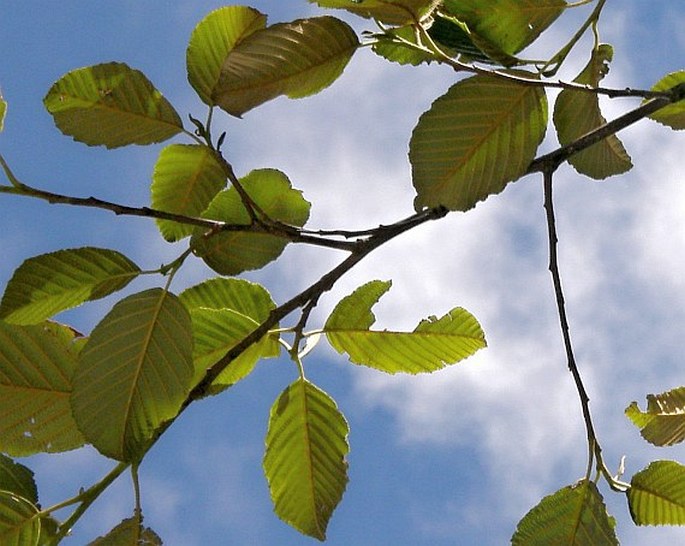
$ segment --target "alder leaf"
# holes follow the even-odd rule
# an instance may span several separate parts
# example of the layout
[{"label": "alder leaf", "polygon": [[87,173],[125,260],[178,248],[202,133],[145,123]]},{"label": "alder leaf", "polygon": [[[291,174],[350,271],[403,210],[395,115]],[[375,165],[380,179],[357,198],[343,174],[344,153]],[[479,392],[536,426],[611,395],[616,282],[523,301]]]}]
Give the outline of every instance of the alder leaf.
[{"label": "alder leaf", "polygon": [[[247,270],[258,269],[278,258],[287,244],[288,239],[274,235],[241,231],[222,231],[206,238],[204,229],[196,229],[191,242],[194,252],[201,258],[216,272],[223,275],[235,275]],[[286,175],[276,169],[261,169],[253,171],[240,180],[240,185],[264,213],[272,220],[299,227],[303,226],[309,218],[310,203],[305,200],[299,190],[293,189]],[[216,196],[202,216],[207,218],[232,224],[250,226],[250,217],[235,187],[231,187]]]},{"label": "alder leaf", "polygon": [[307,380],[300,378],[285,389],[271,408],[264,460],[264,468],[276,514],[284,521],[302,533],[325,541],[326,528],[332,514],[342,497],[348,480],[346,456],[349,451],[348,441],[349,427],[332,398]]},{"label": "alder leaf", "polygon": [[[151,187],[151,206],[159,210],[191,217],[200,216],[218,192],[226,186],[226,176],[213,151],[208,146],[171,144],[162,150],[154,168]],[[192,234],[195,228],[194,226],[168,220],[156,219],[157,224],[164,238],[172,243]]]},{"label": "alder leaf", "polygon": [[122,63],[113,62],[76,69],[66,74],[53,85],[44,99],[44,104],[62,133],[88,145],[105,145],[108,149],[133,144],[144,145],[164,141],[181,132],[183,127],[180,117],[173,107],[153,85],[143,73]]},{"label": "alder leaf", "polygon": [[[565,89],[560,92],[555,103],[553,118],[559,141],[562,146],[568,145],[580,137],[605,124],[606,120],[601,114],[598,95],[594,93]],[[603,140],[571,156],[567,161],[580,173],[595,179],[602,179],[626,172],[632,168],[632,162],[623,145],[616,135],[611,135]],[[608,63],[613,59],[613,48],[607,44],[601,44],[593,53],[588,64],[574,82],[592,87],[596,87],[609,70]]]},{"label": "alder leaf", "polygon": [[0,453],[0,490],[10,492],[29,501],[34,504],[38,504],[38,492],[34,478],[34,474],[32,470],[25,466]]},{"label": "alder leaf", "polygon": [[195,28],[192,33],[187,50],[186,57],[188,80],[203,102],[211,106],[216,105],[212,97],[219,81],[222,66],[231,50],[244,39],[257,30],[265,28],[267,17],[254,8],[243,6],[226,6],[210,12]]},{"label": "alder leaf", "polygon": [[314,0],[308,0],[324,8],[330,8],[343,9],[356,15],[366,18],[370,18],[391,25],[411,24],[421,20],[430,13],[440,4],[440,0]]},{"label": "alder leaf", "polygon": [[213,278],[187,289],[179,295],[181,302],[191,311],[197,308],[220,309],[230,309],[249,317],[258,322],[262,322],[267,319],[270,313],[276,306],[269,292],[262,285],[242,279],[232,278],[228,279],[220,278]]},{"label": "alder leaf", "polygon": [[543,498],[541,502],[528,512],[519,523],[511,541],[512,546],[615,546],[619,544],[615,532],[615,519],[608,515],[602,496],[594,482],[582,480],[574,485],[565,487],[553,494]]},{"label": "alder leaf", "polygon": [[467,211],[490,195],[501,192],[508,183],[521,177],[526,171],[545,133],[547,118],[547,107],[545,91],[536,86],[522,84],[490,76],[477,75],[456,83],[423,114],[413,132],[410,143],[409,157],[412,167],[413,183],[417,193],[415,204],[417,210],[427,207],[444,206],[451,210]]},{"label": "alder leaf", "polygon": [[100,537],[89,543],[89,546],[162,546],[162,540],[152,529],[143,527],[141,516],[135,516],[123,520],[115,527],[104,536]]},{"label": "alder leaf", "polygon": [[6,491],[0,491],[0,543],[4,546],[38,546],[41,528],[41,519],[37,517],[38,509],[28,500]]},{"label": "alder leaf", "polygon": [[13,456],[26,456],[41,452],[58,452],[70,450],[82,446],[85,442],[71,414],[69,400],[72,389],[71,378],[77,363],[77,346],[74,332],[70,328],[54,323],[27,326],[15,325],[0,321],[0,451]]},{"label": "alder leaf", "polygon": [[301,98],[317,93],[334,82],[340,75],[359,45],[356,35],[352,28],[344,22],[329,16],[324,16],[276,24],[264,29],[253,32],[234,47],[224,61],[218,82],[212,93],[213,102],[230,114],[238,117],[255,107],[281,95],[291,98]]},{"label": "alder leaf", "polygon": [[339,302],[325,323],[324,331],[330,344],[340,353],[346,352],[353,363],[362,364],[389,373],[421,373],[432,372],[470,356],[486,345],[484,334],[476,319],[463,308],[455,308],[439,319],[432,317],[421,321],[413,332],[378,331],[369,329],[375,321],[371,308],[390,287],[390,282],[372,281],[362,286]]},{"label": "alder leaf", "polygon": [[176,296],[162,289],[155,288],[129,296],[117,303],[95,328],[81,353],[78,365],[73,377],[73,390],[71,404],[74,416],[86,439],[104,455],[122,461],[134,461],[143,454],[157,427],[165,421],[175,417],[190,389],[193,374],[191,324],[189,314]]},{"label": "alder leaf", "polygon": [[0,306],[0,319],[17,324],[36,324],[60,312],[77,306],[85,302],[104,297],[123,288],[141,272],[138,266],[121,253],[112,250],[90,247],[66,249],[26,259],[14,273],[7,285]]},{"label": "alder leaf", "polygon": [[2,132],[4,127],[4,122],[7,110],[7,103],[4,99],[0,93],[0,132]]},{"label": "alder leaf", "polygon": [[631,481],[631,486],[627,493],[630,512],[634,522],[638,525],[685,525],[685,466],[673,461],[654,461],[645,469],[635,474]]},{"label": "alder leaf", "polygon": [[[675,103],[667,106],[648,116],[654,120],[675,130],[681,130],[685,129],[685,98]],[[652,89],[654,91],[666,91],[678,86],[685,87],[685,69],[681,71],[670,73],[656,83]],[[681,91],[680,96],[685,95],[685,91]]]},{"label": "alder leaf", "polygon": [[685,386],[664,393],[655,395],[647,394],[647,409],[644,413],[640,411],[636,401],[632,402],[625,411],[626,416],[640,429],[641,434],[645,440],[657,446],[668,446],[682,442],[685,438]]}]

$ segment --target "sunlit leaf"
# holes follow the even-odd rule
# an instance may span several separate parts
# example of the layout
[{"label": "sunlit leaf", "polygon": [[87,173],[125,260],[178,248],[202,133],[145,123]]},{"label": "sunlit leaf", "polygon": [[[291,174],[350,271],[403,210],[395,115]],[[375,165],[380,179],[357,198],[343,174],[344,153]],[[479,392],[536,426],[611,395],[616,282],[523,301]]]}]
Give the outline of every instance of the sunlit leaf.
[{"label": "sunlit leaf", "polygon": [[685,466],[673,461],[654,461],[647,468],[635,474],[631,481],[631,486],[627,493],[629,506],[632,518],[637,525],[685,525]]},{"label": "sunlit leaf", "polygon": [[304,534],[324,541],[328,523],[333,511],[341,499],[348,481],[346,456],[349,450],[347,439],[349,431],[348,424],[331,397],[311,383],[300,378],[284,390],[271,408],[264,461],[264,468],[276,514],[283,520]]},{"label": "sunlit leaf", "polygon": [[[198,229],[193,236],[192,243],[195,253],[217,272],[224,275],[234,275],[247,270],[257,269],[278,258],[288,242],[286,238],[262,233],[251,233],[236,231],[223,231],[207,238],[203,229]],[[253,171],[239,181],[241,186],[259,207],[270,219],[299,227],[303,226],[309,217],[310,204],[304,199],[300,191],[293,189],[287,176],[281,172],[273,169],[261,169]],[[204,213],[203,217],[239,225],[250,225],[250,217],[235,187],[231,187],[217,195]]]},{"label": "sunlit leaf", "polygon": [[225,6],[209,13],[194,29],[189,42],[186,57],[188,77],[189,82],[204,102],[209,105],[214,105],[213,95],[219,81],[222,66],[230,51],[240,42],[255,31],[266,26],[266,16],[253,8],[242,6]]},{"label": "sunlit leaf", "polygon": [[545,92],[538,87],[509,81],[494,77],[477,75],[461,81],[451,87],[446,94],[436,100],[428,111],[423,114],[413,132],[410,144],[409,157],[412,165],[413,183],[417,193],[415,207],[419,210],[424,207],[444,206],[451,210],[468,210],[490,195],[501,192],[508,182],[516,180],[525,173],[545,133],[547,118],[547,107]]},{"label": "sunlit leaf", "polygon": [[685,387],[681,387],[665,393],[655,395],[647,394],[647,408],[645,412],[640,411],[636,402],[632,402],[625,412],[628,417],[639,429],[644,439],[653,444],[659,446],[673,445],[682,442],[685,438]]},{"label": "sunlit leaf", "polygon": [[13,325],[0,321],[0,451],[15,456],[25,456],[40,452],[60,452],[83,446],[84,440],[72,417],[69,404],[69,397],[72,390],[71,379],[77,360],[77,347],[74,341],[74,333],[71,329],[54,323],[26,326]]},{"label": "sunlit leaf", "polygon": [[6,115],[7,109],[7,103],[4,99],[0,93],[0,131],[1,133],[4,127],[4,120]]},{"label": "sunlit leaf", "polygon": [[51,113],[58,128],[65,134],[88,145],[104,145],[111,148],[134,144],[144,145],[163,141],[179,133],[183,127],[179,116],[172,106],[153,85],[143,73],[122,63],[106,63],[77,69],[66,74],[51,87],[44,100],[45,107]]},{"label": "sunlit leaf", "polygon": [[235,46],[226,58],[221,69],[219,80],[212,93],[212,100],[225,111],[238,117],[255,107],[281,95],[285,95],[291,98],[300,98],[314,94],[328,86],[339,77],[359,44],[356,34],[350,26],[334,17],[324,16],[276,24],[262,30],[255,31]]},{"label": "sunlit leaf", "polygon": [[257,322],[261,322],[267,319],[270,313],[276,306],[268,291],[262,285],[242,279],[229,278],[231,279],[213,278],[187,289],[179,295],[181,302],[190,310],[197,308],[220,309],[231,309],[251,318]]},{"label": "sunlit leaf", "polygon": [[[151,206],[155,209],[192,217],[200,216],[218,192],[226,186],[226,176],[213,151],[206,146],[172,144],[162,150],[155,166],[151,188]],[[166,220],[158,219],[157,224],[166,241],[176,241],[192,234],[194,226]]]},{"label": "sunlit leaf", "polygon": [[189,314],[176,296],[161,289],[152,289],[129,296],[118,302],[95,328],[82,351],[78,366],[73,376],[73,391],[71,403],[75,419],[86,438],[103,454],[119,460],[133,461],[143,453],[158,426],[176,415],[190,388],[193,373],[191,324]]},{"label": "sunlit leaf", "polygon": [[33,471],[25,466],[0,453],[0,490],[7,491],[24,498],[34,504],[38,504],[38,494]]},{"label": "sunlit leaf", "polygon": [[[650,118],[660,123],[668,126],[676,130],[681,130],[685,129],[685,99],[665,107],[650,115]],[[651,90],[658,91],[666,91],[678,86],[685,87],[685,70],[671,73],[660,80]],[[681,90],[681,96],[685,95],[685,91]]]},{"label": "sunlit leaf", "polygon": [[17,269],[8,283],[0,305],[0,318],[8,322],[19,324],[36,324],[60,312],[91,300],[99,299],[123,288],[141,272],[138,266],[121,253],[112,250],[90,247],[67,249],[45,254],[28,259]]},{"label": "sunlit leaf", "polygon": [[41,521],[37,516],[38,510],[30,501],[6,491],[0,491],[0,543],[4,546],[37,546],[40,537]]},{"label": "sunlit leaf", "polygon": [[615,519],[608,514],[601,494],[594,483],[586,480],[582,480],[576,484],[565,487],[553,494],[542,499],[540,503],[530,510],[519,523],[510,543],[514,546],[614,546],[619,544],[615,532]]},{"label": "sunlit leaf", "polygon": [[[407,64],[418,65],[435,59],[437,56],[429,51],[421,51],[403,42],[408,42],[414,44],[418,43],[415,28],[412,26],[407,25],[375,35],[372,47],[373,51],[380,56],[390,61],[405,65]],[[401,38],[402,42],[397,42],[397,38]]]},{"label": "sunlit leaf", "polygon": [[161,546],[163,543],[161,538],[150,528],[145,528],[142,524],[142,516],[134,517],[123,520],[106,535],[98,538],[91,542],[88,546]]},{"label": "sunlit leaf", "polygon": [[460,361],[486,346],[484,334],[476,319],[463,308],[455,308],[439,319],[432,317],[421,321],[412,332],[377,331],[369,329],[375,321],[371,308],[390,287],[390,282],[373,281],[364,285],[342,300],[335,308],[326,322],[324,330],[331,345],[340,353],[346,352],[352,362],[365,365],[389,373],[418,373],[431,372]]},{"label": "sunlit leaf", "polygon": [[[600,112],[598,95],[590,92],[576,91],[566,89],[561,91],[555,103],[553,119],[560,144],[567,145],[607,122]],[[632,167],[632,162],[623,145],[615,134],[610,136],[586,149],[571,156],[567,161],[580,173],[595,179],[601,179],[626,172]],[[580,84],[596,87],[609,69],[608,64],[613,56],[613,48],[607,44],[601,44],[593,54],[589,63],[574,81]]]},{"label": "sunlit leaf", "polygon": [[392,25],[402,25],[417,22],[432,11],[440,2],[435,0],[314,0],[308,0],[325,8],[334,8],[343,9],[361,17],[370,18]]}]

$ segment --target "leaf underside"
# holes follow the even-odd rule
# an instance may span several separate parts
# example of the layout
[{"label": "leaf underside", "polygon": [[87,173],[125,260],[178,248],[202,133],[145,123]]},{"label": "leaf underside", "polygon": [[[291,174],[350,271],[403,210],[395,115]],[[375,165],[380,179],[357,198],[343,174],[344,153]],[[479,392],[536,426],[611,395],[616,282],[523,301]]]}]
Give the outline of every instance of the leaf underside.
[{"label": "leaf underside", "polygon": [[[675,130],[685,130],[685,98],[675,103],[667,106],[648,116],[654,120]],[[670,90],[676,86],[685,86],[685,70],[671,73],[660,80],[651,90],[658,91],[665,91]],[[681,91],[680,96],[685,96],[685,92]]]},{"label": "leaf underside", "polygon": [[7,491],[26,499],[34,504],[38,504],[38,494],[33,471],[23,465],[0,453],[0,490]]},{"label": "leaf underside", "polygon": [[162,546],[163,543],[160,537],[151,529],[143,526],[141,516],[134,516],[123,520],[106,535],[98,538],[91,542],[88,546]]},{"label": "leaf underside", "polygon": [[685,525],[685,466],[673,461],[654,461],[645,469],[635,474],[631,481],[631,486],[627,493],[630,511],[634,522],[638,525]]},{"label": "leaf underside", "polygon": [[377,20],[390,25],[401,25],[419,21],[439,4],[439,0],[366,0],[362,2],[355,0],[308,0],[324,8],[343,9],[356,15]]},{"label": "leaf underside", "polygon": [[685,438],[685,387],[681,387],[665,393],[647,396],[647,408],[645,412],[640,411],[636,402],[632,402],[625,412],[628,417],[639,430],[644,439],[657,446],[669,446],[682,442]]},{"label": "leaf underside", "polygon": [[38,511],[36,507],[27,500],[6,491],[0,491],[0,543],[4,546],[38,546],[41,528],[41,518],[35,517]]}]

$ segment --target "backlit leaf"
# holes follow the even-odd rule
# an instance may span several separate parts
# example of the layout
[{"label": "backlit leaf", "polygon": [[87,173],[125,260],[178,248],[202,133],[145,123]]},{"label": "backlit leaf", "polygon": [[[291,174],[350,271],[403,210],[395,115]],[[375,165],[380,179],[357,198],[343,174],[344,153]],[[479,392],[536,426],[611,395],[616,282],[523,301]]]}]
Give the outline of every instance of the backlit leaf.
[{"label": "backlit leaf", "polygon": [[362,364],[389,373],[419,373],[432,372],[464,359],[486,345],[484,334],[476,319],[463,308],[455,308],[439,319],[432,317],[421,321],[413,332],[376,331],[368,329],[375,321],[371,308],[390,287],[390,282],[372,281],[359,288],[340,302],[330,315],[324,327],[327,338],[333,347],[340,353],[346,352],[353,363]]},{"label": "backlit leaf", "polygon": [[545,133],[547,118],[546,96],[542,89],[489,76],[476,75],[456,83],[423,114],[413,132],[410,144],[409,157],[412,167],[413,183],[417,193],[415,207],[419,210],[425,207],[444,206],[451,210],[467,211],[490,195],[501,192],[508,182],[516,180],[525,173]]},{"label": "backlit leaf", "polygon": [[77,362],[77,346],[74,342],[74,332],[67,327],[53,323],[26,326],[14,325],[0,321],[0,451],[15,456],[25,456],[40,452],[58,452],[74,449],[83,445],[84,441],[71,414],[69,399],[72,389],[71,378]]},{"label": "backlit leaf", "polygon": [[116,304],[95,328],[82,351],[78,366],[73,376],[73,391],[71,403],[75,419],[86,438],[104,455],[123,461],[133,461],[143,454],[157,427],[165,421],[175,416],[189,391],[193,375],[191,326],[189,314],[176,296],[161,289],[151,289],[127,297]]},{"label": "backlit leaf", "polygon": [[142,524],[142,517],[133,517],[123,520],[106,535],[98,538],[91,542],[88,546],[161,546],[163,543],[161,538],[150,528],[145,528]]},{"label": "backlit leaf", "polygon": [[614,546],[619,544],[614,529],[616,520],[608,515],[602,496],[594,483],[586,480],[582,480],[576,484],[563,488],[552,495],[543,498],[541,502],[528,512],[520,522],[512,538],[512,546]]},{"label": "backlit leaf", "polygon": [[0,491],[0,543],[4,546],[37,546],[39,542],[41,526],[41,519],[37,517],[38,509],[31,503],[25,499],[6,491]]},{"label": "backlit leaf", "polygon": [[631,481],[631,486],[627,493],[629,506],[632,518],[637,525],[685,525],[685,466],[673,461],[654,461],[647,468],[635,474]]},{"label": "backlit leaf", "polygon": [[213,91],[212,100],[225,111],[238,117],[255,107],[281,95],[285,95],[291,98],[300,98],[314,94],[328,86],[339,77],[359,44],[355,33],[349,25],[333,17],[325,16],[276,24],[262,30],[255,31],[235,46],[224,61],[218,82]]},{"label": "backlit leaf", "polygon": [[34,474],[32,470],[23,465],[0,453],[0,490],[7,491],[24,498],[34,504],[38,504],[38,493],[34,478]]},{"label": "backlit leaf", "polygon": [[[598,95],[594,93],[564,89],[557,98],[554,109],[553,119],[560,144],[567,145],[589,132],[605,124],[606,120],[601,114]],[[632,162],[623,145],[615,135],[611,135],[605,139],[571,156],[567,161],[580,173],[595,179],[602,179],[628,171],[632,166]],[[609,69],[608,64],[613,56],[613,48],[607,44],[601,44],[593,54],[589,63],[574,81],[580,84],[596,87]]]},{"label": "backlit leaf", "polygon": [[309,0],[321,7],[343,9],[362,17],[375,19],[387,24],[400,25],[417,22],[432,11],[440,2],[436,0],[316,0]]},{"label": "backlit leaf", "polygon": [[123,288],[140,273],[139,267],[121,253],[112,250],[90,247],[62,250],[27,259],[16,271],[8,283],[0,305],[0,318],[8,322],[19,324],[36,324],[60,312],[91,300],[99,299]]},{"label": "backlit leaf", "polygon": [[327,525],[332,513],[342,497],[348,480],[346,456],[349,450],[347,439],[349,431],[348,424],[331,397],[311,383],[300,378],[284,390],[271,408],[264,461],[264,468],[276,514],[283,520],[302,533],[324,541]]},{"label": "backlit leaf", "polygon": [[222,66],[230,51],[240,42],[255,31],[266,26],[266,16],[253,8],[242,6],[226,6],[213,11],[206,16],[194,29],[189,42],[186,57],[188,77],[189,82],[204,102],[209,105],[214,105],[213,95],[219,81]]},{"label": "backlit leaf", "polygon": [[[155,166],[151,188],[151,206],[156,209],[191,217],[199,216],[207,207],[216,194],[226,186],[226,175],[211,149],[205,146],[172,144],[162,150]],[[166,241],[176,241],[192,234],[194,226],[157,218],[157,224]]]},{"label": "backlit leaf", "polygon": [[[263,233],[253,233],[237,231],[223,231],[206,238],[204,230],[198,229],[193,236],[192,243],[195,253],[217,272],[224,275],[234,275],[247,270],[258,269],[278,258],[289,241],[285,238]],[[273,169],[261,169],[253,171],[239,181],[241,185],[251,198],[270,219],[300,227],[304,225],[309,216],[310,205],[303,197],[300,191],[293,189],[287,176],[281,172]],[[250,217],[242,202],[237,190],[232,187],[227,190],[220,192],[210,204],[202,217],[239,225],[250,225]]]},{"label": "backlit leaf", "polygon": [[4,127],[4,120],[6,115],[7,109],[7,103],[4,99],[0,93],[0,131],[1,133]]},{"label": "backlit leaf", "polygon": [[[685,99],[665,107],[650,115],[650,118],[664,125],[666,125],[676,130],[681,130],[685,129]],[[660,80],[652,89],[655,91],[664,91],[669,90],[676,86],[681,86],[685,87],[685,70],[671,73]],[[681,96],[685,95],[685,91],[681,91]]]},{"label": "backlit leaf", "polygon": [[65,134],[88,145],[104,145],[111,148],[134,144],[144,145],[164,141],[179,133],[183,128],[181,120],[172,106],[153,85],[143,73],[124,64],[113,62],[76,69],[63,76],[51,87],[44,100],[45,107],[51,113],[58,128]]},{"label": "backlit leaf", "polygon": [[647,409],[644,413],[640,411],[636,402],[632,402],[625,412],[628,417],[640,430],[642,436],[649,442],[658,446],[668,446],[682,442],[685,438],[685,387],[681,387],[665,393],[654,395],[647,395]]}]

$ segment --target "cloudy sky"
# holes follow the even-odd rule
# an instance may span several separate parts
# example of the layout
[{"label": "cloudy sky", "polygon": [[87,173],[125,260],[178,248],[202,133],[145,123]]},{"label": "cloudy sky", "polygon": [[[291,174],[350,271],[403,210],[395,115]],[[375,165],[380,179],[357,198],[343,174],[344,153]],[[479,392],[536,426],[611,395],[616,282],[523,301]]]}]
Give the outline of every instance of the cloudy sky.
[{"label": "cloudy sky", "polygon": [[[565,363],[548,272],[541,180],[528,176],[472,210],[414,230],[377,251],[348,275],[322,301],[309,326],[319,326],[340,297],[370,279],[393,279],[393,287],[377,307],[378,327],[410,329],[428,314],[440,315],[460,304],[481,320],[490,346],[452,369],[424,377],[392,377],[351,365],[322,344],[306,361],[308,377],[333,396],[351,424],[350,485],[329,527],[327,545],[506,545],[519,519],[542,497],[583,477],[586,461],[583,426],[576,394]],[[607,463],[615,469],[626,454],[628,476],[655,459],[685,460],[683,446],[660,451],[643,442],[622,413],[630,402],[683,384],[685,311],[685,189],[682,184],[684,136],[645,121],[620,134],[636,166],[628,175],[602,182],[588,181],[564,166],[555,180],[561,263],[573,338]],[[42,98],[54,80],[73,68],[116,59],[144,71],[181,113],[205,114],[185,78],[185,45],[195,23],[222,2],[110,1],[93,2],[24,0],[4,9],[0,22],[0,89],[10,105],[0,150],[23,181],[56,192],[104,198],[133,205],[148,205],[149,177],[160,146],[109,150],[88,148],[60,135],[42,106]],[[215,121],[228,135],[225,150],[239,175],[264,166],[282,169],[313,204],[310,227],[361,228],[394,221],[412,213],[413,193],[406,154],[409,136],[420,114],[454,82],[454,74],[442,67],[407,68],[389,64],[365,50],[358,52],[340,80],[320,95],[302,100],[277,99],[237,119]],[[141,467],[145,521],[170,545],[242,544],[314,545],[274,517],[260,465],[269,406],[297,372],[286,359],[262,362],[251,376],[220,397],[198,403],[159,442]],[[145,268],[153,268],[177,255],[179,248],[162,243],[151,220],[119,218],[102,211],[82,211],[0,195],[3,258],[0,262],[0,284],[28,257],[61,248],[90,245],[120,249]],[[679,2],[609,1],[601,33],[617,53],[606,86],[648,88],[665,74],[683,68],[685,12]],[[89,448],[57,456],[31,458],[45,507],[96,481],[114,465]],[[263,283],[280,303],[306,286],[343,257],[334,251],[290,246],[279,261],[248,277]],[[132,513],[131,487],[125,476],[85,515],[67,544],[85,544]],[[623,498],[602,488],[623,544],[641,546],[685,539],[685,530],[633,527]],[[270,23],[323,13],[302,0],[254,1],[250,5],[270,15]],[[61,319],[87,333],[116,300],[110,298],[64,314]],[[552,52],[584,13],[579,10],[549,30],[535,51]],[[196,263],[174,284],[177,291],[208,276],[208,269]],[[607,116],[616,116],[637,103],[625,99],[602,103]],[[562,77],[569,79],[586,63],[587,41]],[[556,144],[551,134],[544,145],[548,150]],[[130,287],[141,291],[147,280]]]}]

